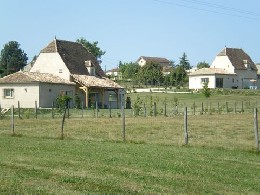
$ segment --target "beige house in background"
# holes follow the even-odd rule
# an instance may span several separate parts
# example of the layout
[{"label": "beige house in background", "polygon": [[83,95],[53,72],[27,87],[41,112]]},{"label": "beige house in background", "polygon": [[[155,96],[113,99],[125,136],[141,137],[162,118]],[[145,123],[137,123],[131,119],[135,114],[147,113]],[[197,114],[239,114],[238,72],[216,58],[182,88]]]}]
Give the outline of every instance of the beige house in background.
[{"label": "beige house in background", "polygon": [[158,63],[159,64],[163,67],[168,67],[172,64],[171,63],[168,59],[159,57],[150,57],[142,56],[138,58],[137,62],[141,67],[145,65],[150,62]]},{"label": "beige house in background", "polygon": [[[0,103],[2,106],[2,102],[9,102],[6,106],[11,104],[16,105],[19,100],[22,107],[23,98],[30,93],[28,92],[34,87],[39,88],[35,92],[31,94],[30,100],[32,100],[34,106],[34,101],[39,101],[39,107],[50,107],[50,102],[52,102],[60,95],[66,94],[72,97],[72,104],[75,103],[75,97],[77,96],[83,104],[84,107],[91,107],[96,105],[96,102],[100,108],[107,108],[110,104],[112,108],[119,108],[121,103],[124,99],[124,91],[122,87],[106,77],[97,60],[82,44],[63,40],[55,39],[45,47],[41,51],[29,73],[19,73],[19,77],[21,80],[24,76],[38,75],[35,81],[29,82],[27,80],[22,85],[15,79],[11,86],[7,86],[7,78],[0,79],[0,90],[6,94],[6,96],[0,96]],[[43,82],[39,77],[45,77],[46,74],[52,75],[53,79],[48,80],[49,93],[40,93],[41,89]],[[62,85],[57,86],[57,84],[54,78],[58,78],[62,81]],[[24,107],[26,108],[29,103],[24,103]],[[18,75],[8,75],[13,78]],[[21,89],[27,88],[27,92]],[[55,91],[52,96],[50,93]],[[59,94],[55,92],[59,90]],[[37,86],[35,82],[38,82]]]},{"label": "beige house in background", "polygon": [[204,84],[204,83],[208,83],[208,88],[235,88],[242,89],[246,88],[257,89],[257,68],[255,64],[247,53],[245,53],[242,49],[230,48],[225,47],[216,57],[212,64],[209,68],[205,68],[199,69],[189,74],[189,89],[202,89]]}]

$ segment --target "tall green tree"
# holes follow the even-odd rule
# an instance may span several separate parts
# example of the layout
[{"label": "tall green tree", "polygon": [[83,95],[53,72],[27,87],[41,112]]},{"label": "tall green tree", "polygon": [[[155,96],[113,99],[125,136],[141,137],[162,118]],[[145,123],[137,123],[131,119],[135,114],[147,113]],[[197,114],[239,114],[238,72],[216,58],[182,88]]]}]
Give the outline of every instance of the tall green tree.
[{"label": "tall green tree", "polygon": [[5,76],[12,73],[16,72],[23,68],[27,63],[28,58],[26,53],[20,48],[20,44],[16,41],[10,41],[3,46],[5,47],[1,50],[0,59],[0,72],[1,76]]},{"label": "tall green tree", "polygon": [[140,81],[145,84],[149,84],[147,83],[154,85],[161,83],[163,80],[163,75],[160,64],[152,62],[150,62],[148,63],[142,67],[141,68],[139,72],[138,71],[138,75],[139,81]]},{"label": "tall green tree", "polygon": [[182,56],[181,58],[180,56],[179,66],[181,66],[184,70],[188,70],[191,69],[191,66],[188,59],[187,60],[187,56],[185,52],[184,52]]},{"label": "tall green tree", "polygon": [[191,66],[188,59],[187,60],[187,56],[185,52],[184,52],[182,56],[181,58],[180,56],[180,61],[177,67],[176,68],[176,81],[178,84],[179,85],[183,86],[184,84],[188,82],[187,71],[187,70],[191,69]]},{"label": "tall green tree", "polygon": [[203,62],[199,62],[197,65],[198,70],[199,69],[204,68],[209,68],[210,67],[209,63],[208,63],[204,61]]},{"label": "tall green tree", "polygon": [[92,43],[86,40],[86,39],[82,37],[78,39],[77,38],[76,42],[80,43],[85,47],[95,56],[97,60],[101,62],[101,58],[106,52],[101,50],[98,46],[98,41],[96,41],[92,42]]}]

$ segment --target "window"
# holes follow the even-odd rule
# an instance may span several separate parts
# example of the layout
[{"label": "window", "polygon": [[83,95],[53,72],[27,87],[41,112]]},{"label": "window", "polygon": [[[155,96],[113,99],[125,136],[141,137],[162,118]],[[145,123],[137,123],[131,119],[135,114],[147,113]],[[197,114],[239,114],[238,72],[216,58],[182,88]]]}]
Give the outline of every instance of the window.
[{"label": "window", "polygon": [[216,88],[223,88],[223,78],[216,78]]},{"label": "window", "polygon": [[201,83],[208,83],[209,82],[209,78],[201,78]]},{"label": "window", "polygon": [[4,89],[4,98],[14,98],[14,89]]},{"label": "window", "polygon": [[59,73],[62,73],[62,69],[59,69]]}]

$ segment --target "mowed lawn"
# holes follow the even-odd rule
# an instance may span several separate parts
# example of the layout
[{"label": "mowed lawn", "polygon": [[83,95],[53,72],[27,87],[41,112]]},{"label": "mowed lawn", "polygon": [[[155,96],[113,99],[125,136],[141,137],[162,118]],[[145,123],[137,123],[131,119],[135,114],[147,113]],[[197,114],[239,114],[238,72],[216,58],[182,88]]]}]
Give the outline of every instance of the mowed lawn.
[{"label": "mowed lawn", "polygon": [[165,117],[126,117],[126,142],[122,142],[122,119],[114,117],[90,118],[74,118],[66,119],[64,129],[64,139],[60,140],[61,132],[61,118],[19,119],[15,118],[15,135],[12,135],[10,120],[6,118],[1,120],[0,135],[0,194],[86,194],[90,193],[113,194],[246,194],[260,194],[260,155],[255,150],[255,146],[253,122],[253,117],[251,113],[208,115],[188,115],[189,144],[184,146],[183,129],[183,116]]}]

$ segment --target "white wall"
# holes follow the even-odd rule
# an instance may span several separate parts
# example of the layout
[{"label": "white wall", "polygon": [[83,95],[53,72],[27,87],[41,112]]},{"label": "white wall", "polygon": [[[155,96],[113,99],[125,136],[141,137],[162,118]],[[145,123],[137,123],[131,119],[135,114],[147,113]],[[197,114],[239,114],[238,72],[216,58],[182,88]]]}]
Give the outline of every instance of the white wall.
[{"label": "white wall", "polygon": [[[23,108],[34,108],[35,106],[35,101],[39,102],[39,83],[34,83],[36,84],[1,84],[0,87],[0,103],[2,108],[10,108],[13,104],[17,109],[18,105],[18,100],[20,103],[20,107]],[[4,89],[14,89],[14,97],[12,98],[4,98]]]},{"label": "white wall", "polygon": [[30,71],[31,72],[50,73],[58,76],[64,79],[69,80],[70,80],[70,73],[68,69],[62,59],[58,53],[40,53],[34,65]]}]

